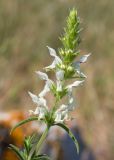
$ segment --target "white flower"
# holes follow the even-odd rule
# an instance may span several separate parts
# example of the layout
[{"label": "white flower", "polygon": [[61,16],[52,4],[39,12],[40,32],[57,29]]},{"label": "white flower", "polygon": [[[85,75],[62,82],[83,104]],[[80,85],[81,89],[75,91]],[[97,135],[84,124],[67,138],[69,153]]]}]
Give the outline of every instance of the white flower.
[{"label": "white flower", "polygon": [[55,121],[56,123],[60,123],[64,122],[64,121],[69,119],[68,116],[68,111],[66,110],[62,110],[64,111],[56,111],[55,114]]},{"label": "white flower", "polygon": [[73,109],[72,110],[73,106],[71,108],[71,104],[66,105],[62,104],[59,109],[55,112],[55,122],[58,123],[59,123],[70,120],[69,115],[69,111],[70,113]]},{"label": "white flower", "polygon": [[37,104],[37,106],[35,110],[36,111],[29,110],[29,113],[33,115],[38,115],[38,118],[39,120],[45,117],[45,115],[48,110],[47,103],[46,105],[46,100],[42,97],[40,96],[42,95],[38,96],[37,96],[33,94],[30,92],[28,92],[30,96],[31,97],[33,102],[36,104]]},{"label": "white flower", "polygon": [[39,120],[40,119],[44,118],[46,113],[48,110],[48,108],[46,100],[44,97],[45,96],[47,92],[49,92],[51,87],[53,83],[53,81],[49,79],[47,74],[39,71],[35,72],[39,75],[40,79],[45,80],[45,84],[44,89],[40,92],[38,96],[33,94],[34,93],[28,92],[30,96],[31,97],[33,102],[37,105],[37,109],[36,107],[35,111],[30,110],[30,112],[29,110],[30,114],[38,115]]},{"label": "white flower", "polygon": [[66,87],[67,89],[68,94],[67,92],[68,98],[68,109],[67,107],[68,111],[73,111],[76,107],[76,101],[73,96],[72,93],[73,87],[76,87],[80,85],[84,82],[84,80],[82,81],[76,81]]},{"label": "white flower", "polygon": [[59,107],[55,113],[55,121],[56,123],[60,123],[65,121],[68,120],[66,121],[70,120],[69,116],[69,112],[73,111],[74,110],[76,105],[73,97],[69,96],[68,103],[67,105],[63,104]]},{"label": "white flower", "polygon": [[48,108],[47,107],[46,101],[43,97],[39,97],[35,95],[30,92],[28,92],[30,96],[32,99],[32,101],[40,107]]},{"label": "white flower", "polygon": [[76,71],[80,76],[81,77],[87,78],[85,74],[82,72],[81,72],[80,68],[80,64],[83,63],[85,63],[90,55],[91,55],[91,53],[86,55],[85,55],[81,57],[79,61],[73,63],[73,67],[74,67]]},{"label": "white flower", "polygon": [[84,82],[84,80],[82,81],[76,81],[66,87],[67,89],[68,102],[67,105],[63,104],[56,110],[55,115],[55,122],[57,123],[61,123],[67,120],[67,121],[70,120],[69,116],[69,112],[73,111],[76,107],[76,101],[73,96],[72,93],[73,87],[77,87],[78,86]]},{"label": "white flower", "polygon": [[62,61],[58,55],[57,57],[56,51],[54,49],[47,46],[49,50],[50,55],[55,58],[54,59],[54,60],[51,65],[50,65],[44,68],[49,69],[54,69],[55,68],[57,64],[62,63]]},{"label": "white flower", "polygon": [[68,95],[68,104],[66,105],[63,104],[63,106],[62,104],[58,110],[60,111],[64,111],[67,110],[69,112],[73,111],[76,107],[76,102],[72,94],[70,95]]},{"label": "white flower", "polygon": [[29,110],[30,115],[37,115],[39,120],[43,119],[44,118],[46,113],[46,109],[41,107],[38,107],[34,110],[36,111]]}]

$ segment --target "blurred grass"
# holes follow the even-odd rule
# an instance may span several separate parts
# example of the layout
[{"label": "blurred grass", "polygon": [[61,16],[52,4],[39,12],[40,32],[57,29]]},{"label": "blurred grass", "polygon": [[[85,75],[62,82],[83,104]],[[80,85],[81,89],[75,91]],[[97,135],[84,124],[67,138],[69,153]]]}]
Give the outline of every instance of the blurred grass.
[{"label": "blurred grass", "polygon": [[[114,88],[113,81],[114,83],[114,75],[113,71],[114,65],[114,58],[113,54],[114,48],[114,23],[113,19],[114,15],[114,0],[100,0],[96,2],[93,0],[87,0],[83,1],[77,0],[58,0],[33,0],[35,1],[27,0],[0,0],[0,76],[0,107],[2,110],[6,110],[14,108],[30,108],[31,103],[27,93],[28,90],[36,91],[42,87],[42,82],[37,79],[34,74],[34,70],[40,69],[48,64],[50,60],[46,47],[48,45],[54,48],[58,47],[61,45],[58,38],[62,33],[65,22],[65,18],[68,14],[71,7],[76,7],[81,18],[83,30],[81,35],[82,39],[81,47],[82,53],[92,52],[92,55],[87,64],[83,66],[88,76],[85,86],[78,90],[77,96],[80,101],[79,103],[81,107],[78,109],[81,119],[80,125],[84,131],[87,141],[94,149],[99,160],[105,160],[114,159],[113,154],[114,139],[113,134],[114,106],[114,96],[113,92]],[[77,121],[80,121],[79,117]]]}]

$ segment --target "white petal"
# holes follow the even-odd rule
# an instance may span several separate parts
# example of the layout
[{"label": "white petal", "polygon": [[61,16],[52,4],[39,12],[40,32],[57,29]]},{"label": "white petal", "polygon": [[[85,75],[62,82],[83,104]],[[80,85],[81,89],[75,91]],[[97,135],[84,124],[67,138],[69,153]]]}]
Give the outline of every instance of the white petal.
[{"label": "white petal", "polygon": [[39,71],[37,72],[36,72],[39,76],[40,78],[47,81],[46,83],[47,83],[50,88],[53,83],[53,81],[49,79],[47,74]]},{"label": "white petal", "polygon": [[49,50],[50,55],[54,57],[56,56],[56,51],[52,48],[48,46],[47,47]]},{"label": "white petal", "polygon": [[40,120],[45,117],[46,111],[46,109],[44,108],[38,107],[34,110],[36,111],[29,110],[30,114],[37,115],[39,120]]},{"label": "white petal", "polygon": [[52,86],[53,84],[54,86],[54,82],[53,81],[49,79],[47,82],[47,83],[50,89]]},{"label": "white petal", "polygon": [[47,108],[46,100],[42,97],[39,97],[39,101],[38,104],[39,106]]},{"label": "white petal", "polygon": [[69,120],[68,111],[63,111],[62,114],[62,120],[64,121]]},{"label": "white petal", "polygon": [[39,106],[42,107],[47,108],[46,100],[42,97],[39,97],[35,95],[30,92],[28,92],[30,96],[31,97],[33,102]]},{"label": "white petal", "polygon": [[58,57],[60,56],[56,56],[55,58],[56,64],[62,63],[62,60]]},{"label": "white petal", "polygon": [[39,113],[39,117],[38,115],[39,119],[43,119],[45,116],[46,110],[45,110],[42,108],[40,108]]},{"label": "white petal", "polygon": [[60,112],[54,114],[56,114],[55,122],[60,123],[58,122],[63,122],[63,120],[61,120],[61,116],[62,116]]},{"label": "white petal", "polygon": [[87,78],[87,76],[82,72],[77,71],[77,73],[78,73],[80,77]]},{"label": "white petal", "polygon": [[51,65],[50,65],[44,68],[48,70],[49,69],[50,70],[55,68],[56,66],[56,60],[54,60]]},{"label": "white petal", "polygon": [[55,63],[57,64],[62,63],[62,60],[58,57],[60,56],[56,56],[55,59]]},{"label": "white petal", "polygon": [[76,105],[76,101],[73,96],[72,93],[72,89],[71,87],[68,91],[68,111],[71,111],[75,109]]},{"label": "white petal", "polygon": [[46,93],[50,91],[50,87],[48,82],[47,80],[43,90],[39,93],[39,97],[43,97],[47,94]]},{"label": "white petal", "polygon": [[68,110],[67,109],[64,111],[65,110],[61,111],[56,111],[55,116],[55,122],[60,123],[64,122],[64,121],[69,119],[68,116]]},{"label": "white petal", "polygon": [[72,96],[69,100],[69,104],[71,104],[75,101],[74,100]]},{"label": "white petal", "polygon": [[38,97],[30,92],[28,92],[28,93],[32,99],[33,102],[37,104],[39,103],[39,101]]},{"label": "white petal", "polygon": [[38,115],[40,111],[39,107],[37,107],[34,112],[34,115]]},{"label": "white petal", "polygon": [[74,61],[73,66],[78,74],[79,74],[80,77],[87,78],[87,76],[83,73],[81,72],[80,67],[80,62],[78,61],[76,62],[75,63]]},{"label": "white petal", "polygon": [[91,54],[92,53],[85,55],[80,58],[80,63],[82,63],[86,62],[88,58]]},{"label": "white petal", "polygon": [[68,111],[73,111],[76,107],[76,102],[72,96],[69,100],[68,109]]},{"label": "white petal", "polygon": [[57,66],[55,65],[62,63],[62,60],[57,56],[55,56],[55,58],[51,65],[50,65],[44,68],[49,69],[53,69]]},{"label": "white petal", "polygon": [[68,108],[68,106],[64,104],[62,104],[57,111],[59,112],[64,111]]},{"label": "white petal", "polygon": [[45,73],[38,71],[36,71],[36,72],[42,80],[48,80],[48,75]]},{"label": "white petal", "polygon": [[56,64],[59,63],[63,62],[62,61],[58,55],[57,57],[56,51],[53,49],[49,47],[48,48],[51,56],[55,57]]},{"label": "white petal", "polygon": [[57,91],[62,91],[62,85],[61,81],[57,81]]},{"label": "white petal", "polygon": [[29,113],[33,115],[37,115],[39,120],[40,120],[45,117],[46,109],[44,108],[38,107],[34,110],[36,111],[29,110]]},{"label": "white petal", "polygon": [[76,81],[72,83],[72,84],[67,86],[67,89],[71,89],[72,87],[76,87],[83,83],[85,81],[83,80],[81,81]]},{"label": "white petal", "polygon": [[61,80],[60,81],[64,79],[64,71],[62,70],[60,70],[56,72],[56,76],[57,80]]},{"label": "white petal", "polygon": [[58,55],[57,57],[56,51],[54,49],[47,46],[49,50],[50,55],[54,57],[54,60],[51,65],[50,65],[44,68],[48,69],[46,70],[50,69],[54,69],[55,68],[57,64],[62,63],[62,61]]}]

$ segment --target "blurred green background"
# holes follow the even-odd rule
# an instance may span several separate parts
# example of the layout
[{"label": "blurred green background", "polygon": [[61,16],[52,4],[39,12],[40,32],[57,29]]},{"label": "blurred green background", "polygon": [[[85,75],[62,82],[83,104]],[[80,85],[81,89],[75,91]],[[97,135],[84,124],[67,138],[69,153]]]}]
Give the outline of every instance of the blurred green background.
[{"label": "blurred green background", "polygon": [[69,8],[76,7],[81,20],[81,26],[83,30],[81,34],[82,40],[80,47],[83,54],[85,53],[92,52],[92,55],[86,64],[83,65],[84,72],[88,75],[88,79],[86,80],[85,85],[77,90],[76,94],[80,108],[77,109],[77,122],[83,133],[84,138],[87,144],[91,146],[98,160],[114,160],[114,132],[113,128],[114,120],[114,93],[113,95],[114,87],[114,71],[113,73],[114,65],[114,54],[113,56],[114,48],[114,0],[100,0],[98,1],[90,0],[18,0],[0,0],[0,110],[5,111],[15,109],[23,109],[27,112],[31,107],[32,103],[27,93],[28,89],[36,93],[42,89],[43,83],[35,76],[34,71],[39,70],[43,67],[49,64],[51,60],[46,47],[48,45],[51,47],[56,49],[61,46],[60,42],[58,38],[63,32],[63,28],[65,25],[65,20],[69,13]]}]

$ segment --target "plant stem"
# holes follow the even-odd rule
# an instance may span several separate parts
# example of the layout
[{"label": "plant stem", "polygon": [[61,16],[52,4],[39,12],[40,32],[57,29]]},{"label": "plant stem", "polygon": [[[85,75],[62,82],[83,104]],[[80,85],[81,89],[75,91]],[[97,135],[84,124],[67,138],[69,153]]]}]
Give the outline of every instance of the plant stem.
[{"label": "plant stem", "polygon": [[46,138],[47,134],[49,130],[49,127],[47,126],[46,130],[45,130],[40,139],[36,147],[36,152],[38,156],[40,150],[43,143]]}]

